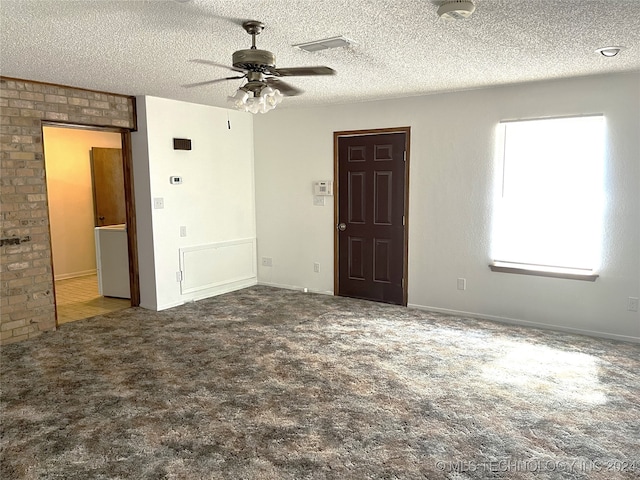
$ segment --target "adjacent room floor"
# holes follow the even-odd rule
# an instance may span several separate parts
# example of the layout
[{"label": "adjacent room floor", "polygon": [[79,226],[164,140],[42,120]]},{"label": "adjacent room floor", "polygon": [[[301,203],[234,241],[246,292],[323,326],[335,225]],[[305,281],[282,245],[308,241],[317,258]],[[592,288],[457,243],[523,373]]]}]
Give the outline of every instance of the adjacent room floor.
[{"label": "adjacent room floor", "polygon": [[89,275],[63,280],[59,280],[55,282],[57,308],[58,316],[58,324],[62,324],[79,320],[128,308],[130,307],[130,299],[125,299],[108,297],[104,297],[99,294],[97,275]]}]

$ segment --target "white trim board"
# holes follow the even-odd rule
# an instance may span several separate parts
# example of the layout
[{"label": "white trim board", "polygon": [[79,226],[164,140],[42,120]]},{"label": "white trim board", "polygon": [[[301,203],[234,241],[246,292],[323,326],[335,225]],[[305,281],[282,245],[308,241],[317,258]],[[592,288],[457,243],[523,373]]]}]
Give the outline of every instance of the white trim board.
[{"label": "white trim board", "polygon": [[[290,285],[259,281],[256,285],[262,286],[266,286],[270,287],[279,288],[304,292],[304,287]],[[306,293],[313,293],[333,296],[335,292],[331,291],[323,291],[308,289]]]},{"label": "white trim board", "polygon": [[506,324],[516,325],[575,334],[585,335],[591,337],[602,338],[640,344],[640,337],[635,337],[588,330],[541,323],[504,317],[448,309],[412,304],[408,304],[407,307],[421,310],[480,319],[488,320]]},{"label": "white trim board", "polygon": [[139,307],[154,311],[160,311],[195,302],[220,295],[254,286],[257,284],[255,278],[229,283],[205,290],[199,291],[197,295],[191,296],[188,299],[160,305],[156,308],[141,304]]},{"label": "white trim board", "polygon": [[69,273],[65,274],[55,275],[54,279],[55,281],[64,280],[81,277],[85,276],[96,275],[97,275],[97,271],[98,270],[94,269],[93,270],[89,270],[78,272]]}]

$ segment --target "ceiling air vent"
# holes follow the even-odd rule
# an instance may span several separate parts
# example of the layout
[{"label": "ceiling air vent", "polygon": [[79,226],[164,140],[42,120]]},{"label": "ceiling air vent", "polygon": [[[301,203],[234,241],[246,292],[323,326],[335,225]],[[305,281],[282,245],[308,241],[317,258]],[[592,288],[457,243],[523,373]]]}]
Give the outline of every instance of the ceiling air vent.
[{"label": "ceiling air vent", "polygon": [[294,47],[305,51],[312,52],[328,49],[337,48],[343,47],[351,45],[353,41],[343,36],[337,36],[335,37],[292,45]]}]

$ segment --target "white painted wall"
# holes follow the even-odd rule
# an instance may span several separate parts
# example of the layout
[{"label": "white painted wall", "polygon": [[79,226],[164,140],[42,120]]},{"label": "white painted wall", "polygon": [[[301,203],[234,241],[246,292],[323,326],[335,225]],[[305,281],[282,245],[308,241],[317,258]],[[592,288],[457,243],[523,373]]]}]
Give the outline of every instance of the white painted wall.
[{"label": "white painted wall", "polygon": [[[578,78],[385,101],[304,109],[278,109],[254,120],[258,257],[272,257],[273,267],[258,266],[259,283],[326,292],[333,291],[333,198],[323,207],[313,206],[311,182],[333,178],[333,131],[411,126],[409,248],[409,306],[449,312],[462,312],[505,321],[630,340],[640,342],[640,314],[627,310],[627,298],[640,295],[640,73]],[[578,114],[603,113],[607,120],[608,140],[606,183],[607,201],[604,223],[602,268],[596,283],[490,272],[491,254],[492,204],[497,173],[495,153],[496,127],[501,120]],[[467,291],[456,289],[456,278],[467,278]],[[321,262],[321,273],[313,273],[313,262]]]},{"label": "white painted wall", "polygon": [[54,273],[56,280],[96,273],[94,204],[91,168],[91,147],[112,148],[121,148],[121,135],[117,133],[68,128],[45,126],[43,130],[43,142],[45,158],[48,201]]},{"label": "white painted wall", "polygon": [[[138,130],[132,137],[141,295],[141,307],[160,310],[184,303],[255,284],[256,280],[255,270],[252,278],[238,281],[236,272],[231,268],[221,266],[215,277],[230,280],[217,282],[216,286],[183,294],[175,274],[180,271],[180,249],[204,245],[221,244],[248,239],[255,241],[255,217],[253,151],[253,120],[252,115],[218,108],[146,96],[137,97]],[[173,138],[188,138],[192,140],[192,151],[173,150]],[[164,209],[153,209],[153,198],[163,198]],[[170,185],[170,176],[182,176],[182,185]],[[180,226],[186,227],[187,237],[180,237]],[[250,260],[255,266],[255,252]]]}]

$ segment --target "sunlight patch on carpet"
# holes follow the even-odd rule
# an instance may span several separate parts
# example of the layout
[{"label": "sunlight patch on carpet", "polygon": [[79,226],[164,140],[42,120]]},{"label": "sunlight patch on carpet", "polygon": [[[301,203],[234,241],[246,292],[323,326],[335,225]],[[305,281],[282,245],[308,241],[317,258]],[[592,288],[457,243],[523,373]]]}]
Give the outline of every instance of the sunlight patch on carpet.
[{"label": "sunlight patch on carpet", "polygon": [[599,360],[590,355],[579,352],[568,352],[542,345],[537,345],[507,342],[502,346],[507,352],[483,368],[483,376],[488,381],[516,387],[523,390],[555,397],[559,400],[567,400],[579,402],[591,405],[602,405],[607,402],[607,398],[599,379]]}]

